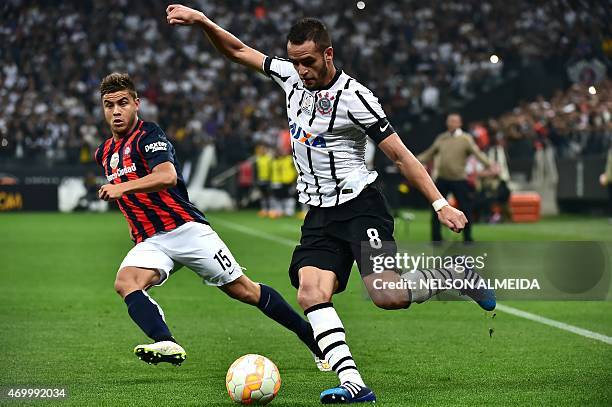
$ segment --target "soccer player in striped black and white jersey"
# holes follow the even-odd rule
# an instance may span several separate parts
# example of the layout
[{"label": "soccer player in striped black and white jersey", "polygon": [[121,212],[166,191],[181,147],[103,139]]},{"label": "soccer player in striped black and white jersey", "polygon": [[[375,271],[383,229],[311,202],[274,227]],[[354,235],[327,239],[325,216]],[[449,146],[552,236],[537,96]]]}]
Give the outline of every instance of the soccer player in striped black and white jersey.
[{"label": "soccer player in striped black and white jersey", "polygon": [[[421,303],[441,291],[424,289],[379,290],[373,282],[379,277],[398,283],[402,279],[411,281],[418,288],[424,280],[466,279],[477,282],[481,277],[473,271],[463,273],[449,268],[421,270],[400,276],[391,270],[375,275],[365,260],[382,255],[394,256],[396,248],[393,236],[393,219],[387,210],[386,201],[376,185],[377,173],[366,168],[365,159],[366,136],[370,137],[395,164],[406,179],[419,189],[432,204],[441,222],[456,232],[460,232],[468,221],[462,212],[448,205],[421,164],[405,146],[389,122],[377,99],[369,89],[333,65],[334,52],[327,29],[318,19],[305,18],[293,25],[287,37],[287,58],[270,57],[246,45],[233,35],[216,24],[202,12],[180,5],[170,5],[167,9],[167,22],[173,25],[199,25],[218,51],[233,61],[263,73],[276,82],[284,91],[294,161],[298,174],[297,188],[300,202],[311,205],[302,228],[300,243],[294,251],[289,270],[291,282],[298,290],[298,300],[312,326],[318,345],[339,377],[340,385],[322,392],[320,397],[321,403],[375,402],[376,396],[365,384],[348,347],[343,325],[331,302],[332,296],[345,290],[352,264],[356,261],[369,294],[375,304],[384,309],[405,309],[412,303]],[[485,309],[493,309],[495,305],[494,293],[474,290],[464,292]]]}]

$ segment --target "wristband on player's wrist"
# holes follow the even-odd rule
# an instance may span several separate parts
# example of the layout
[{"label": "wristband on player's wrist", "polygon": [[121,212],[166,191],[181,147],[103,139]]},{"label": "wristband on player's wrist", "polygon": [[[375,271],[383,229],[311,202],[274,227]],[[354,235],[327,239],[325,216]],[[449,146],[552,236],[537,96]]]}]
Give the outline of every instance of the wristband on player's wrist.
[{"label": "wristband on player's wrist", "polygon": [[432,206],[435,212],[439,212],[442,208],[449,205],[449,204],[447,200],[443,198],[440,198],[432,203]]}]

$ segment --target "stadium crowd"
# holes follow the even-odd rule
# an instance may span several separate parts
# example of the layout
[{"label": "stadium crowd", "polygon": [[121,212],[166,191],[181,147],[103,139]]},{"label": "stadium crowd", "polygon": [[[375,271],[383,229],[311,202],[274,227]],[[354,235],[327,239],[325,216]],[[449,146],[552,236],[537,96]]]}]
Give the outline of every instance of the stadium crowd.
[{"label": "stadium crowd", "polygon": [[558,157],[574,157],[582,155],[596,154],[606,151],[612,144],[612,81],[606,80],[590,88],[579,85],[574,85],[564,92],[560,90],[549,100],[540,96],[534,101],[522,103],[514,109],[498,118],[470,124],[469,129],[482,149],[486,149],[491,145],[500,143],[504,145],[510,159],[532,157],[535,150],[546,144],[553,145]]},{"label": "stadium crowd", "polygon": [[[215,142],[225,162],[236,162],[248,155],[256,142],[273,141],[286,126],[282,95],[267,78],[251,73],[221,58],[196,29],[167,27],[164,5],[152,6],[149,2],[124,0],[50,1],[6,0],[0,6],[3,18],[0,28],[0,156],[46,163],[89,162],[94,148],[107,135],[100,110],[98,88],[100,78],[112,71],[129,71],[140,90],[142,117],[158,122],[177,146],[179,156],[188,157],[202,144]],[[592,15],[605,15],[604,4],[592,3],[588,11],[580,1],[475,0],[380,2],[366,2],[365,10],[356,9],[354,1],[296,0],[238,0],[230,2],[203,0],[191,2],[245,42],[271,55],[285,55],[285,36],[292,22],[303,15],[297,9],[322,18],[331,30],[338,65],[361,80],[379,96],[395,123],[429,112],[444,111],[450,101],[468,98],[501,79],[512,69],[536,57],[552,63],[562,63],[598,52],[600,32],[607,24],[593,19]],[[542,101],[526,105],[490,124],[491,131],[507,129],[509,139],[531,138],[538,117],[566,103],[560,95],[547,104]],[[575,151],[573,140],[581,140],[582,128],[574,132],[576,121],[584,120],[583,104],[574,102],[575,92],[569,93],[577,111],[566,116],[547,117],[558,134],[550,135],[566,151]],[[587,103],[589,114],[606,115]],[[492,53],[502,58],[494,64]],[[604,109],[609,117],[609,102]]]}]

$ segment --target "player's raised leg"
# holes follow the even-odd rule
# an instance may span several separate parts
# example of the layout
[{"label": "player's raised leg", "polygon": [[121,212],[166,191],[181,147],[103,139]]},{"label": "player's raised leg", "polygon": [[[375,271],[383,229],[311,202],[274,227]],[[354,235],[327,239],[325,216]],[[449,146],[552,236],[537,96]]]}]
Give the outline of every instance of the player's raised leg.
[{"label": "player's raised leg", "polygon": [[331,370],[325,360],[314,339],[313,331],[311,325],[298,314],[275,289],[264,284],[254,282],[244,274],[237,279],[225,285],[218,287],[231,297],[245,303],[255,306],[268,317],[296,334],[301,341],[308,347],[316,358],[317,365],[320,370],[325,371]]},{"label": "player's raised leg", "polygon": [[159,270],[129,266],[120,268],[115,281],[115,290],[124,300],[128,308],[128,313],[132,319],[143,331],[149,337],[156,342],[151,344],[138,345],[134,350],[135,354],[142,360],[149,363],[168,362],[179,366],[186,358],[186,353],[173,337],[166,323],[163,311],[156,301],[151,298],[145,290],[152,285],[159,283],[161,277]]},{"label": "player's raised leg", "polygon": [[[459,271],[451,268],[442,268],[438,269],[422,269],[404,273],[401,276],[394,272],[390,271],[368,275],[362,278],[367,290],[374,303],[379,307],[385,309],[397,309],[408,308],[411,303],[422,303],[445,290],[441,288],[443,281],[461,279],[465,281],[465,286],[472,286],[477,287],[482,277],[474,270]],[[483,309],[491,312],[496,306],[495,291],[488,289],[475,289],[464,289],[460,293],[469,297],[473,300]],[[397,285],[403,280],[407,282],[403,285]],[[405,286],[408,288],[398,288]],[[438,287],[432,289],[428,287]]]},{"label": "player's raised leg", "polygon": [[357,368],[347,343],[344,327],[331,301],[332,297],[338,286],[338,282],[334,272],[310,266],[299,268],[298,301],[311,324],[317,344],[340,380],[340,386],[321,392],[320,401],[325,404],[332,403],[346,403],[376,401],[375,395],[365,384]]},{"label": "player's raised leg", "polygon": [[[432,289],[426,287],[434,286],[431,284],[426,284],[427,281],[437,280],[438,282],[449,280],[464,280],[466,286],[470,286],[477,287],[483,278],[475,271],[471,269],[445,268],[429,269],[416,270],[412,272],[404,273],[401,278],[410,282],[414,289],[410,290],[411,302],[422,303],[438,293],[446,291],[440,288]],[[492,311],[496,306],[495,291],[485,288],[480,289],[474,288],[472,289],[465,289],[460,292],[473,300],[483,309],[487,311]]]},{"label": "player's raised leg", "polygon": [[[475,287],[471,289],[465,289],[461,293],[467,295],[482,308],[488,311],[493,310],[496,305],[495,294],[493,290],[482,288],[478,288],[482,278],[476,271],[465,267],[458,267],[419,269],[400,274],[394,271],[388,270],[380,272],[376,269],[376,265],[387,264],[387,260],[395,260],[397,253],[397,247],[392,234],[392,228],[385,227],[385,222],[374,222],[370,216],[367,226],[361,226],[363,236],[359,236],[354,241],[350,243],[353,256],[357,262],[364,284],[373,303],[382,309],[399,309],[408,308],[411,303],[421,303],[444,291],[446,281],[462,280],[465,287]],[[353,222],[359,222],[358,218]],[[370,237],[369,241],[365,238]]]}]

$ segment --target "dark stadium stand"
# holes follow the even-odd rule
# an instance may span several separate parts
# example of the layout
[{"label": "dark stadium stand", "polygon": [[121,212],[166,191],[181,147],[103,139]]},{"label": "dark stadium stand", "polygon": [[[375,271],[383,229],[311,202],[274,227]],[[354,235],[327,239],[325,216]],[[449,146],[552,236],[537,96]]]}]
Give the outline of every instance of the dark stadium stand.
[{"label": "dark stadium stand", "polygon": [[[0,31],[0,157],[4,160],[53,165],[91,162],[91,153],[105,135],[97,89],[100,78],[111,71],[127,71],[134,77],[140,91],[143,117],[159,122],[177,146],[179,157],[188,158],[202,145],[214,141],[220,148],[221,162],[234,163],[248,155],[257,141],[273,141],[287,123],[280,101],[283,97],[267,79],[221,59],[195,29],[172,29],[166,25],[164,6],[154,7],[146,1],[9,1],[1,3],[3,19]],[[397,129],[417,129],[422,141],[413,146],[425,146],[436,130],[427,120],[474,99],[486,107],[492,96],[481,97],[535,61],[558,76],[570,62],[593,57],[608,62],[601,54],[602,33],[610,27],[592,15],[604,16],[603,4],[592,4],[589,11],[569,2],[523,1],[430,1],[380,2],[358,11],[353,1],[246,1],[198,1],[200,7],[246,42],[269,54],[285,55],[285,36],[291,22],[305,13],[323,18],[332,31],[337,64],[376,92]],[[552,139],[567,155],[604,147],[577,141],[581,151],[575,151],[574,135],[564,144],[564,130],[553,125]],[[523,123],[523,115],[512,114],[500,120],[503,137],[517,139],[515,128]],[[610,95],[608,91],[599,100],[605,102],[589,111],[609,112]],[[531,130],[521,129],[517,132],[530,138]],[[531,104],[522,106],[520,111],[533,111]],[[509,100],[506,110],[519,101]],[[582,120],[578,112],[569,115]]]}]

